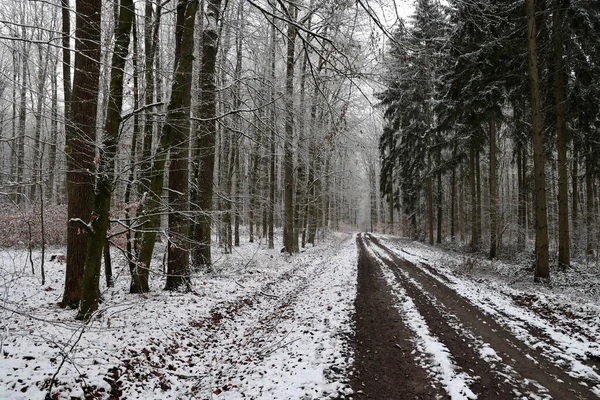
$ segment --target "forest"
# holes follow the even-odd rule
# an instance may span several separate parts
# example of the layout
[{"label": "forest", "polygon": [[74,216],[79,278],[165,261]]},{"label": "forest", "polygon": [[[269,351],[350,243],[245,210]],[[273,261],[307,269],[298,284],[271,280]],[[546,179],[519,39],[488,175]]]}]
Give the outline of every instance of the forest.
[{"label": "forest", "polygon": [[536,279],[549,280],[551,266],[563,271],[571,266],[572,261],[584,262],[598,259],[598,169],[599,85],[600,3],[587,1],[468,2],[457,0],[444,5],[434,1],[417,1],[413,23],[396,29],[391,40],[384,90],[378,94],[385,117],[385,126],[380,141],[381,169],[381,192],[388,206],[390,224],[398,210],[404,234],[431,244],[455,243],[466,252],[485,252],[490,259],[521,257],[535,266],[533,273]]},{"label": "forest", "polygon": [[1,239],[4,246],[40,247],[66,244],[66,274],[63,307],[79,308],[78,318],[86,319],[98,308],[98,287],[103,264],[107,285],[113,282],[109,248],[113,246],[125,253],[131,277],[130,293],[147,293],[155,242],[166,242],[167,290],[189,290],[190,270],[210,271],[213,246],[226,254],[243,241],[262,240],[273,248],[275,231],[282,228],[283,251],[291,255],[323,238],[324,232],[345,225],[357,226],[363,195],[351,189],[371,179],[365,188],[377,200],[378,165],[376,145],[381,119],[370,96],[377,84],[375,60],[380,55],[383,39],[378,12],[366,2],[312,1],[308,2],[258,1],[64,1],[58,2],[4,2],[2,6],[1,65],[1,125],[0,175],[3,219],[9,227]]},{"label": "forest", "polygon": [[410,398],[516,398],[600,397],[599,295],[600,193],[600,2],[591,0],[31,0],[0,1],[0,399],[225,398]]},{"label": "forest", "polygon": [[132,293],[146,293],[156,240],[167,242],[167,290],[189,289],[190,269],[210,270],[213,245],[228,253],[243,240],[264,239],[272,249],[276,228],[282,228],[283,251],[292,254],[317,241],[319,234],[345,226],[396,233],[434,244],[448,244],[469,252],[486,252],[492,258],[520,254],[535,263],[535,278],[548,279],[550,264],[567,269],[573,260],[596,259],[599,241],[597,139],[599,122],[598,91],[600,12],[598,2],[557,0],[517,2],[418,1],[411,5],[389,2],[297,1],[123,1],[4,2],[2,13],[0,144],[0,180],[3,218],[7,224],[2,245],[66,245],[67,268],[63,307],[80,307],[79,318],[85,318],[97,308],[102,262],[108,286],[111,282],[110,245],[120,248],[128,257]]}]

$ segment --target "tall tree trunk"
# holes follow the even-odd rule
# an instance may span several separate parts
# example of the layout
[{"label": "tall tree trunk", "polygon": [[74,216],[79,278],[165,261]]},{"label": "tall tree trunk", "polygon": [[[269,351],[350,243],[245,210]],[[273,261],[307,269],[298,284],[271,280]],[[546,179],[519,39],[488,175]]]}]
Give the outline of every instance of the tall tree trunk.
[{"label": "tall tree trunk", "polygon": [[45,94],[46,78],[50,55],[48,53],[44,60],[42,53],[42,46],[38,46],[38,75],[37,96],[35,116],[34,147],[34,151],[32,163],[31,191],[29,196],[30,202],[35,202],[38,197],[37,192],[38,185],[41,185],[43,160],[42,161],[43,147],[44,145],[41,140],[42,136],[43,108]]},{"label": "tall tree trunk", "polygon": [[70,20],[70,0],[61,0],[62,26],[62,64],[63,86],[64,110],[65,121],[68,121],[68,118],[71,107],[71,93],[72,89],[71,82],[71,58],[70,39],[71,35]]},{"label": "tall tree trunk", "polygon": [[[140,126],[139,113],[136,112],[133,117],[133,129],[130,149],[129,170],[129,174],[124,196],[124,204],[126,205],[125,216],[125,224],[128,228],[126,236],[127,240],[126,248],[128,265],[130,274],[134,273],[136,264],[134,248],[134,237],[133,226],[131,220],[131,207],[129,207],[134,188],[136,159],[138,143],[140,135]],[[140,99],[143,95],[139,89],[139,76],[138,59],[139,55],[137,18],[134,14],[132,29],[133,51],[132,57],[133,75],[133,101],[134,111],[140,108]]]},{"label": "tall tree trunk", "polygon": [[572,219],[572,239],[576,249],[578,248],[579,230],[579,162],[579,154],[578,147],[574,142],[573,146],[572,175]]},{"label": "tall tree trunk", "polygon": [[[390,234],[394,234],[394,211],[393,196],[392,194],[388,197],[389,217],[389,226]],[[392,192],[390,193],[393,193],[393,189]]]},{"label": "tall tree trunk", "polygon": [[[306,103],[306,83],[308,58],[305,53],[302,63],[300,89],[300,99],[298,123],[298,143],[297,158],[298,162],[297,173],[296,193],[295,216],[295,241],[298,242],[298,238],[301,237],[301,247],[305,248],[306,230],[306,210],[307,206],[306,202],[307,190],[306,171],[308,151],[308,145],[306,131],[305,111]],[[310,19],[308,25],[310,28]]]},{"label": "tall tree trunk", "polygon": [[569,223],[568,190],[567,139],[566,112],[566,98],[565,69],[563,59],[563,46],[561,8],[561,2],[557,0],[553,11],[552,24],[554,47],[554,76],[556,103],[557,141],[558,165],[558,216],[559,246],[558,262],[560,267],[565,270],[570,264]]},{"label": "tall tree trunk", "polygon": [[437,215],[436,219],[437,224],[436,235],[436,244],[442,244],[443,218],[443,209],[442,204],[443,198],[442,177],[442,173],[438,172],[436,175],[437,181],[437,195],[436,193],[437,201],[436,200],[437,208]]},{"label": "tall tree trunk", "polygon": [[283,233],[283,243],[285,251],[291,254],[298,252],[298,238],[294,234],[294,160],[293,147],[294,125],[294,80],[295,46],[297,29],[295,24],[297,9],[294,1],[288,1],[288,17],[290,21],[287,28],[287,51],[286,74],[286,109],[285,126],[284,149],[284,210]]},{"label": "tall tree trunk", "polygon": [[434,221],[433,198],[433,169],[431,157],[431,142],[430,133],[431,125],[431,113],[429,99],[425,105],[425,116],[428,134],[427,132],[427,181],[426,185],[427,189],[427,207],[428,229],[429,244],[434,245]]},{"label": "tall tree trunk", "polygon": [[[456,239],[456,218],[457,198],[457,194],[456,171],[457,167],[455,165],[452,169],[451,182],[451,202],[450,225],[450,238],[453,243]],[[453,156],[456,157],[457,145],[454,145]]]},{"label": "tall tree trunk", "polygon": [[593,184],[593,163],[592,158],[593,156],[589,150],[585,157],[585,175],[586,197],[586,255],[588,258],[593,255],[594,243],[593,233],[594,219],[594,207]]},{"label": "tall tree trunk", "polygon": [[203,150],[199,162],[199,169],[198,190],[200,194],[198,205],[201,212],[194,234],[194,238],[197,248],[193,255],[193,262],[196,267],[203,266],[209,269],[212,262],[211,257],[211,228],[213,204],[213,189],[215,160],[216,122],[216,89],[215,78],[218,37],[218,26],[220,14],[221,0],[206,0],[205,21],[202,37],[202,56],[200,72],[200,108],[199,116],[200,120],[197,128],[198,146]]},{"label": "tall tree trunk", "polygon": [[527,236],[526,211],[527,200],[526,199],[526,178],[524,169],[525,165],[524,154],[524,144],[519,144],[519,148],[517,150],[517,170],[518,184],[517,182],[518,190],[518,227],[519,225],[517,245],[520,251],[525,249]]},{"label": "tall tree trunk", "polygon": [[482,214],[482,192],[481,173],[480,150],[479,148],[476,148],[475,157],[476,184],[476,204],[477,222],[476,226],[477,234],[477,241],[479,245],[482,240],[482,225],[483,221]]},{"label": "tall tree trunk", "polygon": [[[66,133],[67,179],[68,206],[67,259],[65,286],[62,302],[63,306],[75,308],[81,299],[84,270],[86,255],[93,253],[87,247],[89,242],[87,232],[77,220],[87,223],[91,219],[94,206],[94,176],[92,172],[96,169],[94,164],[96,135],[96,122],[100,66],[101,14],[102,2],[98,0],[76,0],[75,59],[75,71],[73,79],[73,90],[71,94],[71,105],[67,120]],[[97,244],[100,252],[104,241],[100,240]]]},{"label": "tall tree trunk", "polygon": [[469,182],[471,197],[471,252],[477,252],[479,247],[479,242],[477,226],[478,225],[477,212],[477,204],[476,181],[476,171],[475,164],[476,160],[475,153],[476,152],[475,147],[474,139],[471,139],[470,147],[469,168]]},{"label": "tall tree trunk", "polygon": [[535,279],[549,279],[549,261],[548,238],[547,211],[545,165],[543,142],[543,131],[540,98],[538,67],[538,59],[536,41],[535,0],[526,0],[528,31],[528,41],[529,71],[531,98],[531,106],[533,133],[535,199],[536,235],[535,245],[536,253],[536,258]]},{"label": "tall tree trunk", "polygon": [[[272,84],[269,93],[269,101],[271,104],[269,112],[269,123],[268,128],[270,132],[269,171],[269,190],[267,211],[268,227],[268,249],[274,249],[274,224],[276,181],[276,155],[275,151],[276,131],[276,108],[274,103],[275,99],[275,89]],[[271,82],[275,82],[276,44],[276,21],[274,15],[271,24],[270,43],[269,60],[270,58],[269,69],[269,77]],[[275,5],[272,10],[275,11]]]},{"label": "tall tree trunk", "polygon": [[[20,99],[19,106],[17,146],[17,167],[16,174],[17,190],[16,203],[19,204],[23,201],[26,193],[25,186],[25,151],[26,129],[26,111],[27,105],[26,100],[27,78],[29,54],[29,44],[23,41],[23,49],[21,69]],[[25,29],[23,26],[23,33],[22,37],[25,38]]]},{"label": "tall tree trunk", "polygon": [[88,227],[87,247],[80,308],[77,319],[88,319],[98,307],[99,295],[99,280],[104,247],[108,252],[107,232],[109,225],[109,217],[111,198],[114,187],[114,179],[115,161],[119,137],[119,130],[122,120],[121,114],[123,101],[123,87],[125,64],[129,50],[130,36],[134,13],[134,7],[133,0],[121,0],[119,16],[115,29],[115,42],[111,68],[110,85],[108,96],[108,106],[104,128],[103,143],[99,150],[99,157],[98,174],[95,187],[92,216]]},{"label": "tall tree trunk", "polygon": [[[160,3],[157,4],[156,11],[154,11],[152,0],[146,0],[144,25],[145,71],[145,87],[144,94],[146,106],[142,141],[141,166],[138,182],[138,191],[142,198],[141,206],[137,209],[137,216],[142,220],[138,225],[142,228],[135,231],[135,247],[136,257],[130,264],[131,280],[130,293],[143,293],[149,291],[149,269],[139,264],[141,255],[143,232],[149,222],[147,208],[150,203],[145,201],[151,195],[152,165],[152,151],[154,131],[158,124],[155,120],[152,109],[148,106],[155,103],[155,88],[157,93],[156,102],[158,102],[160,87],[157,83],[158,79],[158,60],[156,56],[159,43],[159,31],[162,9]],[[153,14],[155,17],[153,22]]]},{"label": "tall tree trunk", "polygon": [[[54,72],[51,76],[52,93],[51,106],[51,129],[48,160],[48,170],[51,171],[48,177],[48,181],[46,191],[46,199],[49,203],[53,202],[55,189],[55,173],[52,172],[56,170],[56,160],[58,136],[58,80],[56,75]],[[53,71],[56,67],[56,64],[54,64]]]},{"label": "tall tree trunk", "polygon": [[497,256],[498,236],[498,208],[497,167],[497,163],[496,124],[495,115],[489,115],[489,173],[490,221],[490,247],[489,258],[494,260]]},{"label": "tall tree trunk", "polygon": [[[167,115],[153,163],[150,186],[147,202],[148,215],[141,241],[138,263],[135,268],[140,271],[134,275],[143,278],[137,288],[132,284],[131,290],[139,288],[138,292],[148,291],[148,275],[160,220],[161,195],[163,191],[166,161],[170,149],[174,152],[169,170],[173,169],[185,176],[183,185],[185,192],[180,192],[182,196],[175,199],[169,196],[169,200],[175,202],[175,221],[171,215],[168,220],[174,230],[171,235],[176,241],[170,241],[169,252],[173,252],[168,261],[168,273],[166,289],[172,289],[186,284],[188,278],[187,263],[187,236],[189,232],[189,227],[186,220],[180,220],[187,210],[187,147],[182,151],[180,144],[188,141],[180,137],[187,136],[188,122],[183,121],[186,126],[179,126],[180,122],[189,118],[189,99],[187,100],[191,86],[191,72],[193,56],[193,25],[195,21],[195,13],[197,9],[197,1],[186,2],[182,0],[178,5],[178,25],[188,22],[192,27],[192,35],[184,35],[181,29],[176,30],[175,69],[172,85],[171,97],[167,109]],[[181,157],[185,158],[185,166],[181,165]],[[181,17],[182,7],[184,11],[184,18]],[[171,188],[170,193],[176,190]]]},{"label": "tall tree trunk", "polygon": [[172,135],[172,142],[170,148],[169,183],[169,207],[171,211],[168,216],[169,226],[169,245],[166,290],[183,290],[187,291],[191,289],[189,262],[189,220],[187,215],[189,210],[188,188],[188,162],[192,76],[194,45],[194,30],[198,1],[179,0],[177,11],[185,16],[176,28],[182,33],[179,39],[179,61],[176,68],[175,81],[178,85],[173,91],[165,128],[171,125]]},{"label": "tall tree trunk", "polygon": [[[16,139],[17,135],[17,103],[18,105],[17,96],[17,91],[19,72],[19,60],[17,47],[15,47],[12,52],[12,64],[13,73],[12,80],[14,83],[12,86],[12,99],[11,103],[12,107],[12,126],[11,133],[12,137]],[[11,144],[11,163],[10,177],[14,182],[18,182],[17,172],[18,156],[17,152],[18,144],[18,140],[14,140]],[[16,190],[12,193],[12,199],[16,202],[17,193]]]}]

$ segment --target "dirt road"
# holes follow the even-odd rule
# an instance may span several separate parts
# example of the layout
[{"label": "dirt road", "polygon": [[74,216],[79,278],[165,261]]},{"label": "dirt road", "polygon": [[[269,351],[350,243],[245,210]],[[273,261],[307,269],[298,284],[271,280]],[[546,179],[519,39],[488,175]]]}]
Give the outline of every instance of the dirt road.
[{"label": "dirt road", "polygon": [[529,347],[520,341],[508,330],[446,285],[445,277],[432,270],[426,270],[403,259],[370,234],[362,234],[356,239],[359,251],[358,266],[358,292],[356,302],[355,372],[352,385],[358,399],[456,399],[467,398],[490,399],[588,399],[597,398],[586,386],[588,382],[580,381],[570,376],[535,349]]}]

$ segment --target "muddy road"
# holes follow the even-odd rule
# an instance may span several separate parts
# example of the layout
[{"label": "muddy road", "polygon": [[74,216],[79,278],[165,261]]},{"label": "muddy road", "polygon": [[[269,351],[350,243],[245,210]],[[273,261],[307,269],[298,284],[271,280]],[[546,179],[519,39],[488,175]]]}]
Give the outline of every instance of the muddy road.
[{"label": "muddy road", "polygon": [[358,290],[356,302],[355,370],[352,385],[357,399],[551,399],[598,399],[588,388],[595,382],[586,382],[569,375],[540,352],[517,339],[512,332],[450,288],[445,277],[430,268],[414,265],[393,252],[375,237],[367,234],[357,236],[358,258]]}]

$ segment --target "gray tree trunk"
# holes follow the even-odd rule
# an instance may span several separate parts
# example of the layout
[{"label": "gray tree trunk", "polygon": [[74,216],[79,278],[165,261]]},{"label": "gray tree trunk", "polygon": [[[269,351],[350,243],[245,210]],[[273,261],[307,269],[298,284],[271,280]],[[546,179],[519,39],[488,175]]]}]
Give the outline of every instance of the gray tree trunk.
[{"label": "gray tree trunk", "polygon": [[536,258],[535,279],[549,279],[548,227],[547,222],[547,207],[546,188],[545,165],[543,141],[543,131],[540,98],[538,63],[537,47],[536,43],[535,0],[526,0],[527,17],[528,27],[528,41],[529,71],[531,98],[531,105],[533,132],[534,170],[535,197],[536,237],[535,242]]}]

